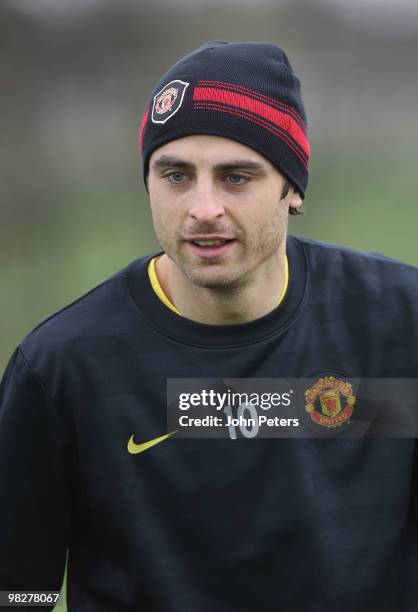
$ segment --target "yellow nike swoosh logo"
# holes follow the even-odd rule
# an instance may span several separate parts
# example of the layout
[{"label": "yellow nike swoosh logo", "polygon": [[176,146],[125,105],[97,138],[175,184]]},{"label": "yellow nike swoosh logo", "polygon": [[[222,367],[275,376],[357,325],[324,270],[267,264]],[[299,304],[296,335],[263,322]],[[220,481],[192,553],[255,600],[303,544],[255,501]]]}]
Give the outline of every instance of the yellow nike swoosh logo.
[{"label": "yellow nike swoosh logo", "polygon": [[127,449],[129,453],[133,454],[137,454],[142,452],[165,440],[171,436],[179,430],[175,430],[175,431],[168,433],[156,438],[140,444],[136,444],[134,441],[134,435],[131,436],[128,442]]}]

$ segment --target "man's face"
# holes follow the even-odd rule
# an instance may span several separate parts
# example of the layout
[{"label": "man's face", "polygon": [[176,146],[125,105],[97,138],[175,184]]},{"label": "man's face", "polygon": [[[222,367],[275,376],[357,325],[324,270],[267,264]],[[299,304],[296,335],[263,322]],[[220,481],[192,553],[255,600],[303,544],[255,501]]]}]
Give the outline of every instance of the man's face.
[{"label": "man's face", "polygon": [[148,183],[153,221],[157,237],[163,249],[184,275],[195,285],[209,288],[236,287],[248,284],[260,268],[278,260],[280,250],[284,254],[289,205],[298,206],[302,201],[291,189],[287,197],[281,198],[285,179],[281,173],[265,158],[249,147],[230,139],[208,135],[192,135],[167,143],[152,153],[150,160]]}]

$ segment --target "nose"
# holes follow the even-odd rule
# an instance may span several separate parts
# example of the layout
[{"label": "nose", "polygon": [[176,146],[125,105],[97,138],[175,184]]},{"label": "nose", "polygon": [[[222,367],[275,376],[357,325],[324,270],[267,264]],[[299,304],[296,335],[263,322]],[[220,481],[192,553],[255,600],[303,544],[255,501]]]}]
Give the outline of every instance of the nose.
[{"label": "nose", "polygon": [[221,198],[215,187],[210,180],[197,181],[195,188],[190,194],[191,202],[189,209],[189,215],[195,220],[204,222],[208,222],[223,216],[225,213],[224,206]]}]

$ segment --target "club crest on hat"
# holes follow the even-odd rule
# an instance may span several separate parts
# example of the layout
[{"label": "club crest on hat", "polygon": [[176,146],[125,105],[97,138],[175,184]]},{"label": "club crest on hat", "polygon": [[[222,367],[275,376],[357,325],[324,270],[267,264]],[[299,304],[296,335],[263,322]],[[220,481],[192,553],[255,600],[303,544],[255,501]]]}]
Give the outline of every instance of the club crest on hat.
[{"label": "club crest on hat", "polygon": [[185,92],[189,84],[180,80],[173,80],[164,86],[154,97],[154,101],[152,111],[152,122],[155,123],[163,124],[167,121],[178,111],[182,104]]}]

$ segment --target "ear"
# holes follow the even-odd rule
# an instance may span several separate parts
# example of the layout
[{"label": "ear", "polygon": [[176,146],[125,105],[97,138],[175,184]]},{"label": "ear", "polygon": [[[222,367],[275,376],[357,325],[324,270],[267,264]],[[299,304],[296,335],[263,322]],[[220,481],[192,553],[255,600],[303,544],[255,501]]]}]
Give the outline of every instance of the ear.
[{"label": "ear", "polygon": [[300,208],[303,202],[302,198],[298,192],[292,189],[291,195],[289,203],[289,207],[296,209]]}]

